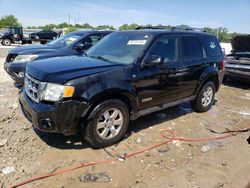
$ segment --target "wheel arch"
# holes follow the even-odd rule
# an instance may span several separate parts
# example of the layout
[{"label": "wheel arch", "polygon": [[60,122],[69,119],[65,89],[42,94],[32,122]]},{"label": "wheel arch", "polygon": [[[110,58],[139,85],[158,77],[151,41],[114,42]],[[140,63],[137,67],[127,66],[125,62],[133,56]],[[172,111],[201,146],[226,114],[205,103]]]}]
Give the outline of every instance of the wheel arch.
[{"label": "wheel arch", "polygon": [[197,86],[195,91],[195,95],[197,95],[201,89],[207,82],[211,81],[213,82],[215,86],[216,92],[219,90],[219,76],[217,72],[213,70],[210,71],[205,73],[200,77],[200,78],[198,86]]},{"label": "wheel arch", "polygon": [[126,90],[119,89],[115,88],[111,89],[108,89],[96,94],[89,99],[88,100],[89,104],[90,102],[90,107],[87,112],[87,113],[83,116],[88,117],[91,112],[96,106],[102,102],[112,99],[116,99],[120,100],[125,103],[128,108],[130,114],[133,114],[137,109],[137,107],[135,97],[133,94]]}]

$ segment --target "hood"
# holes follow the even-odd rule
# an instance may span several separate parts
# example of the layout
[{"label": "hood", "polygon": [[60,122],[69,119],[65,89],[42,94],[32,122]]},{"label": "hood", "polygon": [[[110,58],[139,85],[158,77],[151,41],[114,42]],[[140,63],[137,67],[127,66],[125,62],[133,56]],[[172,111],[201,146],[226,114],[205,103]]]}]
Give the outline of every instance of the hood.
[{"label": "hood", "polygon": [[40,60],[35,61],[28,64],[27,66],[26,73],[30,75],[32,77],[38,80],[45,82],[58,83],[62,84],[69,80],[76,78],[94,74],[102,72],[120,67],[125,65],[111,63],[111,62],[104,61],[91,58],[82,56],[68,56],[64,57],[57,57]]},{"label": "hood", "polygon": [[11,50],[10,51],[9,53],[13,54],[17,54],[19,55],[24,54],[22,55],[27,54],[34,54],[45,53],[52,52],[52,53],[56,51],[57,49],[62,48],[62,46],[58,46],[42,45],[25,45],[23,46],[19,46]]},{"label": "hood", "polygon": [[238,52],[250,52],[250,35],[238,35],[240,36],[236,36],[232,39],[232,43],[231,41],[233,51]]}]

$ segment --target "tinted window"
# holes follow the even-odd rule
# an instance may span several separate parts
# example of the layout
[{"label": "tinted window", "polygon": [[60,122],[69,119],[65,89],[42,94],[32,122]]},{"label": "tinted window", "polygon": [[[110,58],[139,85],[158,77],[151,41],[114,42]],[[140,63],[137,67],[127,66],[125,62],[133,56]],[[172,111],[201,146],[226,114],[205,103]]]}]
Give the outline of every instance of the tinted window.
[{"label": "tinted window", "polygon": [[150,50],[148,55],[151,56],[159,56],[163,58],[165,63],[166,62],[177,61],[178,59],[178,38],[176,37],[162,37],[158,39],[157,39],[154,43]]},{"label": "tinted window", "polygon": [[206,46],[206,49],[209,56],[221,56],[222,54],[221,48],[216,37],[212,37],[213,36],[209,37],[205,37],[203,38],[205,46]]},{"label": "tinted window", "polygon": [[183,57],[185,59],[201,58],[205,56],[203,47],[201,43],[198,38],[194,37],[183,37],[182,40]]}]

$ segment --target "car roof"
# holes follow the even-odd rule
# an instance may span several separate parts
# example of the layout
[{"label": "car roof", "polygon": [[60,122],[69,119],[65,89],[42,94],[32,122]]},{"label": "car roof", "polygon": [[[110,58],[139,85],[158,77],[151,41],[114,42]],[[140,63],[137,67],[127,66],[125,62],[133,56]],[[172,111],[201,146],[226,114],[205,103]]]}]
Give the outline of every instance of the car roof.
[{"label": "car roof", "polygon": [[205,32],[200,31],[188,30],[175,30],[159,29],[141,29],[139,30],[134,30],[118,31],[120,32],[124,32],[133,33],[131,32],[138,33],[145,33],[150,34],[154,36],[155,36],[163,34],[188,34],[201,35],[214,36],[215,38],[215,35]]},{"label": "car roof", "polygon": [[110,30],[78,30],[80,31],[70,32],[73,34],[83,35],[90,34],[96,34],[101,33],[108,34],[114,31]]}]

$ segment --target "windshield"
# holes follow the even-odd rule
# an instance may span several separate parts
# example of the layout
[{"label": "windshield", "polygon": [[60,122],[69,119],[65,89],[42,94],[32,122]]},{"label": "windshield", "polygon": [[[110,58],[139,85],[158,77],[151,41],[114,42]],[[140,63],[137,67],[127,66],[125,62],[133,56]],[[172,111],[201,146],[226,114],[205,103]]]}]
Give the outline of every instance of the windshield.
[{"label": "windshield", "polygon": [[10,28],[8,28],[8,31],[7,29],[6,34],[12,34],[13,32],[14,31]]},{"label": "windshield", "polygon": [[116,32],[107,36],[90,49],[87,53],[88,57],[96,58],[116,63],[129,64],[133,63],[134,61],[140,53],[144,50],[146,45],[148,44],[152,37],[151,35],[145,33],[127,32]]},{"label": "windshield", "polygon": [[82,33],[82,35],[74,33],[70,33],[68,34],[63,36],[52,41],[48,43],[48,45],[61,46],[68,46],[72,44],[74,42],[80,39],[83,35]]}]

